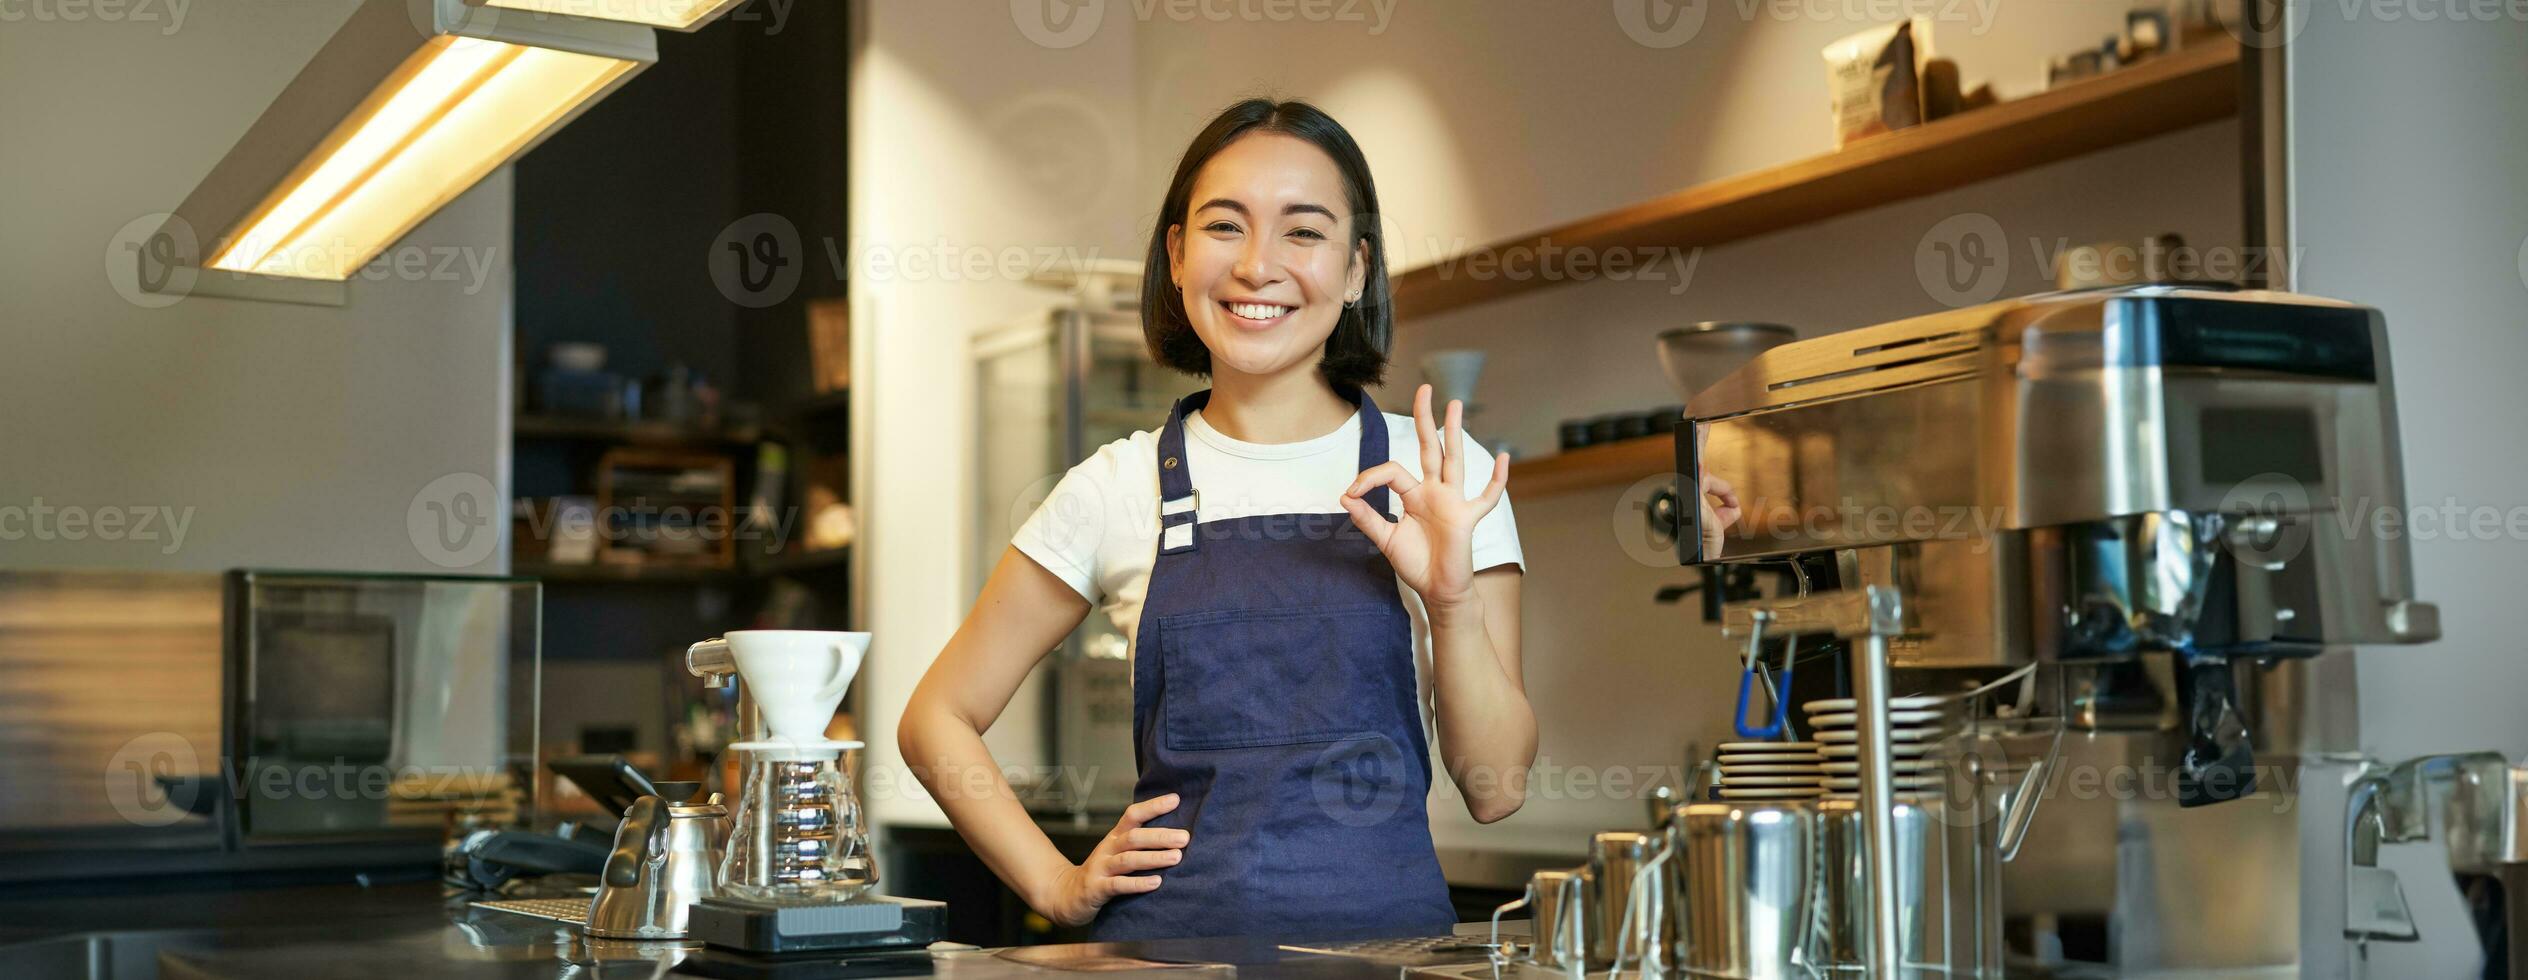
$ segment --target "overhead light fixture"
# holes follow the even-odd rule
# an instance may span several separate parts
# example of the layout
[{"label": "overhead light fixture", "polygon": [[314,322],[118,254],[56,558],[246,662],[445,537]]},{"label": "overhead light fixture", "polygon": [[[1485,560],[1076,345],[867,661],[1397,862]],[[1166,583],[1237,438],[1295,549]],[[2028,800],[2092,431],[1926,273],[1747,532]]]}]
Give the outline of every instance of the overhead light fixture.
[{"label": "overhead light fixture", "polygon": [[340,283],[489,173],[524,153],[657,58],[655,35],[647,26],[501,11],[456,0],[366,0],[165,223],[187,263],[200,269],[193,292],[235,274]]},{"label": "overhead light fixture", "polygon": [[684,32],[694,31],[738,4],[743,0],[467,0],[478,5],[556,15],[637,23]]}]

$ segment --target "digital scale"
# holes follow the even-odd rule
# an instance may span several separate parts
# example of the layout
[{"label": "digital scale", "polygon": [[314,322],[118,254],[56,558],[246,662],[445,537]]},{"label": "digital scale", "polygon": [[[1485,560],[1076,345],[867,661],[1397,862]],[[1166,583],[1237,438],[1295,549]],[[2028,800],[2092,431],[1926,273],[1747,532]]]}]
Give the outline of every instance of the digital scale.
[{"label": "digital scale", "polygon": [[865,894],[844,902],[809,904],[774,904],[727,897],[705,898],[694,905],[689,922],[689,937],[709,946],[759,954],[824,953],[923,948],[943,937],[947,905],[938,901]]}]

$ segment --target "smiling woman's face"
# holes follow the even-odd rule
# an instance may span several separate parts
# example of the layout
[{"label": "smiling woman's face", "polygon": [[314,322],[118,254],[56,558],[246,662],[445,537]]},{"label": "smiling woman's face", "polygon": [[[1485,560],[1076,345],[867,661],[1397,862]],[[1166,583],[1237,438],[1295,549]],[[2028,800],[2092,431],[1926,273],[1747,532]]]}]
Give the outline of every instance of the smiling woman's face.
[{"label": "smiling woman's face", "polygon": [[1316,365],[1347,301],[1358,297],[1366,274],[1365,247],[1353,247],[1353,217],[1336,164],[1327,154],[1301,139],[1274,133],[1256,133],[1236,140],[1206,162],[1193,183],[1190,214],[1170,231],[1168,243],[1174,277],[1192,328],[1210,352],[1212,372],[1267,376]]}]

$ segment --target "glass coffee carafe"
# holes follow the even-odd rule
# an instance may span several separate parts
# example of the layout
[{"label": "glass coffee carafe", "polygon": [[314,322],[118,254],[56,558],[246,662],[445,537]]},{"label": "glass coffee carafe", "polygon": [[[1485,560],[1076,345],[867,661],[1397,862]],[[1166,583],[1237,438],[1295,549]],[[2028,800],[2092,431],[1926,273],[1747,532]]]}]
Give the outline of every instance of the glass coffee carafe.
[{"label": "glass coffee carafe", "polygon": [[863,747],[859,741],[773,741],[739,743],[730,748],[743,753],[744,772],[732,831],[720,875],[725,892],[738,898],[777,903],[830,903],[851,899],[875,884],[878,873],[869,848],[864,818],[855,793],[845,753]]}]

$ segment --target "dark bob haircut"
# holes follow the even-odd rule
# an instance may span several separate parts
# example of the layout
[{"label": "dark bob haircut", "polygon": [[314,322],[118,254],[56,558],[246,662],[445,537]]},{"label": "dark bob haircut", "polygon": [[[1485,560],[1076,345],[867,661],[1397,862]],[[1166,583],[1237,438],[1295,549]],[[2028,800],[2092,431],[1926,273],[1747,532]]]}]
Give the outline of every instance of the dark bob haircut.
[{"label": "dark bob haircut", "polygon": [[1224,148],[1250,133],[1277,133],[1301,139],[1328,154],[1342,177],[1353,226],[1352,243],[1356,250],[1365,244],[1367,266],[1361,299],[1344,310],[1328,340],[1318,370],[1338,390],[1375,386],[1383,380],[1392,330],[1392,311],[1376,193],[1365,157],[1347,131],[1329,115],[1305,102],[1250,99],[1228,107],[1193,138],[1177,166],[1155,223],[1145,264],[1142,299],[1145,340],[1155,362],[1191,374],[1210,375],[1211,354],[1191,326],[1181,292],[1174,284],[1167,242],[1170,227],[1188,223],[1194,182],[1202,167]]}]

